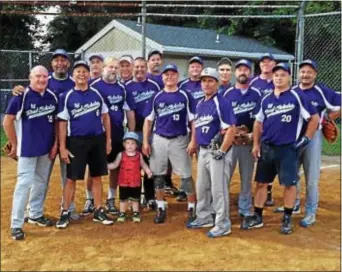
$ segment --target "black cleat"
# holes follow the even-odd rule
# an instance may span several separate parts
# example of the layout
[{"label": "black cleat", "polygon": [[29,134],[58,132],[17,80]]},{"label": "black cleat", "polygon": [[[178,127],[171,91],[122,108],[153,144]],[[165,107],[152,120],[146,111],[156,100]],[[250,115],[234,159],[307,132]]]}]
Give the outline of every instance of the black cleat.
[{"label": "black cleat", "polygon": [[178,202],[183,202],[187,201],[187,195],[184,191],[180,191],[176,199]]},{"label": "black cleat", "polygon": [[94,222],[98,222],[103,224],[106,225],[111,225],[113,224],[113,220],[108,219],[107,214],[106,216],[105,210],[101,207],[96,210],[95,209],[93,220]]},{"label": "black cleat", "polygon": [[94,203],[94,199],[86,199],[86,200],[83,211],[81,213],[82,216],[86,216],[94,212],[95,208]]},{"label": "black cleat", "polygon": [[283,234],[291,234],[293,231],[292,223],[292,219],[291,216],[287,215],[284,215],[282,221],[281,231],[279,231]]},{"label": "black cleat", "polygon": [[254,228],[259,228],[263,227],[263,217],[260,216],[256,214],[252,216],[243,217],[241,224],[241,229],[248,230]]},{"label": "black cleat", "polygon": [[49,219],[43,216],[41,216],[41,217],[33,219],[34,218],[28,218],[28,223],[33,224],[35,224],[42,227],[48,227],[53,226],[53,222]]},{"label": "black cleat", "polygon": [[180,192],[175,186],[171,185],[172,186],[166,186],[164,187],[164,191],[165,195],[176,196],[178,196]]},{"label": "black cleat", "polygon": [[119,212],[115,206],[115,199],[113,198],[109,199],[107,199],[106,206],[106,212],[112,215],[118,215],[119,213]]},{"label": "black cleat", "polygon": [[23,240],[25,236],[25,234],[21,228],[12,228],[11,231],[11,236],[13,240]]},{"label": "black cleat", "polygon": [[56,228],[61,229],[65,229],[68,225],[70,222],[70,218],[69,220],[70,213],[66,210],[62,210],[60,218],[57,222],[56,224]]},{"label": "black cleat", "polygon": [[154,219],[154,223],[159,224],[164,223],[165,221],[166,215],[166,211],[161,208],[160,207],[157,211],[156,215]]}]

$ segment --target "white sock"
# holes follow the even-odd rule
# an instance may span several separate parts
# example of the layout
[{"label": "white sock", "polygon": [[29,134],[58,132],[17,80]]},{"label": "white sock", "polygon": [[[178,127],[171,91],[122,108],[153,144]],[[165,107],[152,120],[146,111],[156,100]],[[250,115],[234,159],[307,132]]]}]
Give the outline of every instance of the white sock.
[{"label": "white sock", "polygon": [[196,209],[195,208],[195,203],[193,202],[188,202],[188,210],[190,210],[190,208]]},{"label": "white sock", "polygon": [[86,192],[86,198],[89,199],[93,199],[93,196],[92,191],[87,189]]},{"label": "white sock", "polygon": [[115,189],[110,187],[108,187],[109,191],[108,189],[108,195],[107,199],[110,199],[115,198]]},{"label": "white sock", "polygon": [[162,208],[164,211],[165,207],[165,204],[163,200],[156,200],[157,204],[158,209],[159,208]]}]

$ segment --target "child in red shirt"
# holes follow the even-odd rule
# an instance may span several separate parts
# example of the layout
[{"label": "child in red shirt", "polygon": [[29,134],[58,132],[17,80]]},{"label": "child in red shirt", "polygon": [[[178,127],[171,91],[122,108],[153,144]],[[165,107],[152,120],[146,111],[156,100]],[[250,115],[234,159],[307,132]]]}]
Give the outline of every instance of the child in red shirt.
[{"label": "child in red shirt", "polygon": [[139,141],[139,137],[136,133],[132,132],[127,132],[123,139],[123,143],[125,151],[119,153],[116,158],[114,162],[108,164],[108,169],[113,170],[119,167],[119,173],[118,182],[119,186],[120,206],[120,214],[116,222],[124,222],[126,219],[127,203],[129,199],[132,203],[133,213],[132,221],[137,223],[141,222],[141,218],[139,210],[139,203],[141,191],[141,167],[145,172],[150,179],[152,176],[152,172],[146,163],[144,162],[142,154],[137,150]]}]

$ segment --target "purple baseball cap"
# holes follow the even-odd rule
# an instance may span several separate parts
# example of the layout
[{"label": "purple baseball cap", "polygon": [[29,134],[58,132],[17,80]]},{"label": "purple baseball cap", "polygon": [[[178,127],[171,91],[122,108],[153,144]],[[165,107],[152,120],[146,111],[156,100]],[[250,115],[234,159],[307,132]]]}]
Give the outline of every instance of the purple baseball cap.
[{"label": "purple baseball cap", "polygon": [[237,63],[236,61],[235,68],[237,68],[239,66],[243,65],[249,68],[250,70],[252,67],[252,65],[250,61],[246,59],[240,59]]},{"label": "purple baseball cap", "polygon": [[312,67],[317,73],[318,69],[318,66],[316,62],[310,59],[307,59],[303,61],[299,64],[299,68],[303,67],[304,65],[308,65]]},{"label": "purple baseball cap", "polygon": [[261,61],[267,58],[268,59],[273,60],[274,62],[275,59],[273,55],[269,53],[265,53],[261,55],[260,60]]},{"label": "purple baseball cap", "polygon": [[166,73],[168,71],[173,71],[177,73],[178,73],[178,69],[176,65],[174,64],[168,64],[164,66],[162,70],[162,74]]},{"label": "purple baseball cap", "polygon": [[61,56],[69,60],[69,56],[67,52],[63,49],[57,49],[53,52],[52,56],[52,60],[53,59],[58,56]]},{"label": "purple baseball cap", "polygon": [[278,63],[272,70],[273,73],[280,69],[281,69],[289,73],[290,75],[291,73],[291,69],[288,63]]}]

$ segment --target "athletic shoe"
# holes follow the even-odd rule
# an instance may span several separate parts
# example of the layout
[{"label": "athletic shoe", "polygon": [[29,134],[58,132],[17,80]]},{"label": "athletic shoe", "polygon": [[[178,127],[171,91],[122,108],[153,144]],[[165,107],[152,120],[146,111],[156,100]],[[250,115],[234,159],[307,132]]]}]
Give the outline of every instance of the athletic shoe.
[{"label": "athletic shoe", "polygon": [[139,212],[134,212],[132,217],[132,221],[136,223],[140,223],[141,221],[141,217]]},{"label": "athletic shoe", "polygon": [[14,240],[23,240],[25,236],[25,234],[21,228],[12,228],[11,231],[11,238]]},{"label": "athletic shoe", "polygon": [[112,215],[117,215],[119,212],[115,206],[115,199],[113,198],[109,199],[107,199],[106,206],[106,212]]},{"label": "athletic shoe", "polygon": [[[300,214],[300,204],[297,205],[296,204],[293,210],[292,214]],[[282,213],[284,212],[284,208],[285,207],[281,206],[276,208],[272,211],[275,213]]]},{"label": "athletic shoe", "polygon": [[195,229],[200,228],[213,227],[214,225],[214,221],[211,221],[205,220],[201,218],[198,218],[196,219],[188,224],[187,223],[187,228],[190,228]]},{"label": "athletic shoe", "polygon": [[308,227],[314,224],[315,224],[316,220],[315,214],[308,214],[306,215],[305,215],[303,219],[300,222],[300,226],[304,227]]},{"label": "athletic shoe", "polygon": [[210,238],[215,238],[228,235],[231,233],[231,229],[229,228],[223,228],[225,229],[220,228],[217,226],[213,227],[207,234],[207,236]]},{"label": "athletic shoe", "polygon": [[67,210],[63,210],[61,213],[60,219],[58,220],[56,224],[56,228],[61,229],[65,229],[68,225],[70,223],[69,218],[70,214]]},{"label": "athletic shoe", "polygon": [[293,231],[292,225],[292,221],[291,216],[284,214],[282,221],[281,232],[283,234],[291,234]]},{"label": "athletic shoe", "polygon": [[94,203],[94,199],[86,199],[86,202],[85,202],[83,211],[81,213],[82,216],[86,216],[94,212],[95,208]]},{"label": "athletic shoe", "polygon": [[274,206],[274,201],[272,197],[272,192],[268,192],[267,195],[267,199],[265,203],[265,206],[269,207]]},{"label": "athletic shoe", "polygon": [[189,224],[196,219],[195,209],[194,208],[190,208],[188,211],[188,215],[186,223],[187,226]]},{"label": "athletic shoe", "polygon": [[123,212],[122,211],[117,219],[117,222],[122,223],[124,223],[126,219],[126,213]]},{"label": "athletic shoe", "polygon": [[184,191],[180,191],[176,199],[178,202],[183,202],[187,201],[187,195]]},{"label": "athletic shoe", "polygon": [[106,216],[105,210],[101,207],[96,210],[95,209],[93,220],[94,222],[98,222],[103,224],[106,225],[111,225],[113,224],[113,220],[108,219],[107,214]]},{"label": "athletic shoe", "polygon": [[28,218],[28,223],[33,224],[35,224],[42,227],[49,227],[53,225],[53,222],[49,219],[43,216],[41,216],[41,217],[33,219],[34,218]]},{"label": "athletic shoe", "polygon": [[154,200],[149,200],[147,204],[147,207],[151,210],[156,211],[157,207],[156,201]]},{"label": "athletic shoe", "polygon": [[159,224],[163,223],[165,222],[166,214],[165,210],[161,209],[163,208],[158,208],[156,215],[154,219],[154,223]]},{"label": "athletic shoe", "polygon": [[171,185],[172,186],[165,186],[164,189],[164,193],[167,195],[174,196],[178,196],[180,192],[175,186]]},{"label": "athletic shoe", "polygon": [[256,214],[255,215],[247,217],[245,217],[242,219],[241,228],[246,230],[254,228],[259,228],[263,227],[263,217]]}]

